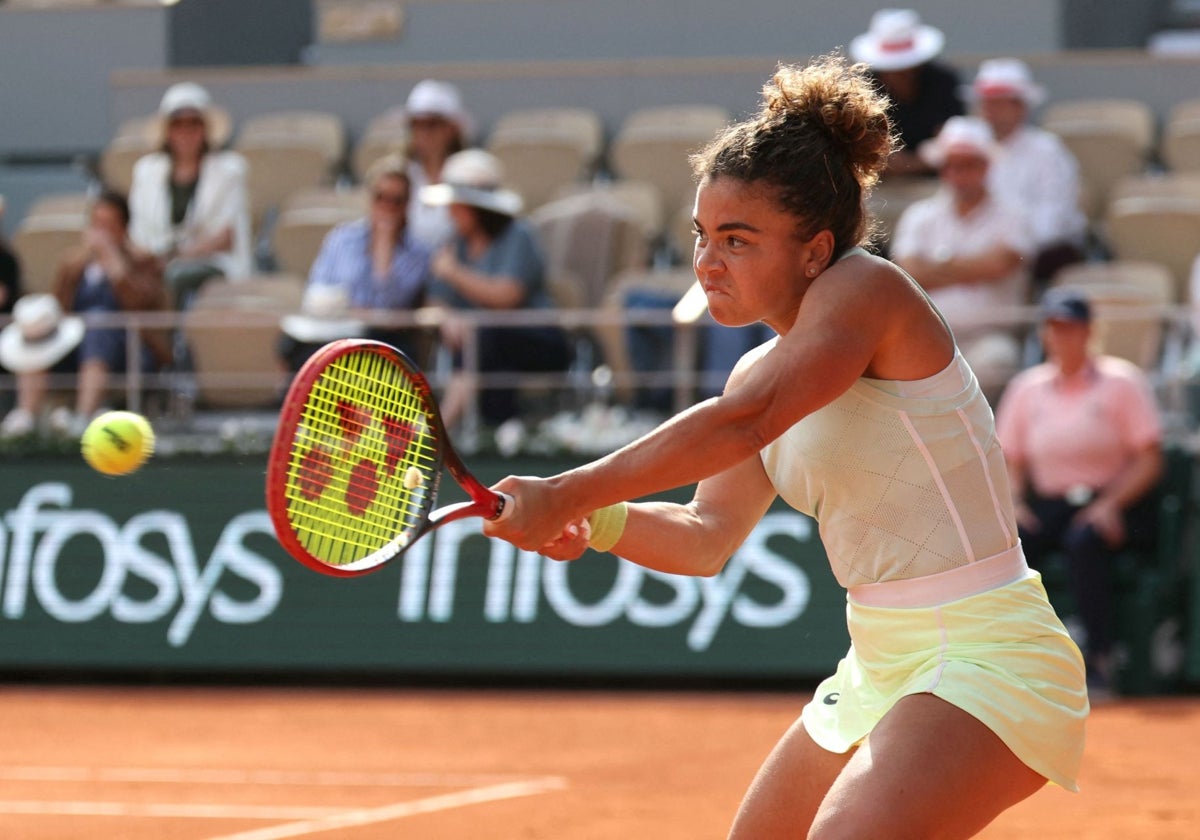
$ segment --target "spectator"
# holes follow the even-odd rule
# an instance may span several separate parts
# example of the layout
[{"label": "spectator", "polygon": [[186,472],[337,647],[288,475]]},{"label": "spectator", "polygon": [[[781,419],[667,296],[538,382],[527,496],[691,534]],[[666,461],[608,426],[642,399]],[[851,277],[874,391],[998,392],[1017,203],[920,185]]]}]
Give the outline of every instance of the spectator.
[{"label": "spectator", "polygon": [[848,48],[852,58],[869,66],[875,79],[892,103],[889,114],[900,141],[900,148],[890,158],[887,175],[930,175],[934,172],[917,153],[918,146],[935,137],[948,118],[964,113],[958,75],[952,67],[935,60],[942,52],[945,41],[943,32],[922,22],[917,12],[909,9],[882,9],[873,15],[868,32],[853,38]]},{"label": "spectator", "polygon": [[938,136],[920,151],[940,173],[941,187],[934,196],[914,203],[900,215],[891,243],[891,258],[925,288],[954,331],[963,353],[989,399],[994,400],[1020,365],[1021,347],[1014,327],[988,319],[998,308],[1019,306],[1027,301],[1028,281],[1025,264],[1033,249],[1031,233],[1022,214],[994,199],[987,186],[988,167],[995,148],[988,125],[975,117],[953,117]]},{"label": "spectator", "polygon": [[323,344],[333,339],[362,335],[391,344],[411,355],[418,356],[414,337],[409,330],[386,327],[366,328],[361,322],[346,319],[347,310],[410,310],[422,305],[429,278],[430,248],[414,240],[408,221],[411,187],[406,160],[398,155],[388,155],[376,162],[367,173],[371,204],[367,217],[338,225],[325,238],[310,270],[304,315],[285,318],[279,352],[287,367],[294,372]]},{"label": "spectator", "polygon": [[[67,253],[60,264],[53,294],[33,294],[21,298],[14,309],[14,321],[0,334],[0,362],[17,373],[17,404],[0,425],[0,436],[8,438],[34,433],[48,394],[51,373],[78,373],[73,411],[63,405],[52,410],[47,420],[51,433],[77,436],[92,416],[100,410],[110,385],[110,373],[127,369],[125,330],[111,327],[86,328],[80,314],[164,309],[167,301],[160,260],[134,246],[128,237],[129,211],[123,196],[105,192],[93,204],[80,247]],[[134,361],[146,371],[170,362],[170,345],[160,330],[143,332],[142,358]],[[63,311],[75,313],[64,318]]]},{"label": "spectator", "polygon": [[[21,283],[19,262],[2,234],[2,227],[0,227],[0,315],[8,315],[12,313],[13,307],[21,292]],[[6,413],[13,405],[13,396],[6,383],[0,390],[0,411]],[[2,223],[5,205],[4,197],[0,195],[0,223]],[[0,361],[0,377],[11,373]]]},{"label": "spectator", "polygon": [[1053,289],[1043,302],[1041,334],[1048,360],[1015,376],[997,412],[997,432],[1006,456],[1022,545],[1032,566],[1041,567],[1053,551],[1065,554],[1071,588],[1086,635],[1085,650],[1092,690],[1109,688],[1113,675],[1113,623],[1111,566],[1115,550],[1129,543],[1147,545],[1157,531],[1151,493],[1162,473],[1160,416],[1149,383],[1139,368],[1123,359],[1090,354],[1091,310],[1087,299],[1077,292]]},{"label": "spectator", "polygon": [[450,156],[466,148],[472,129],[472,120],[462,103],[458,89],[450,83],[429,79],[419,82],[410,93],[403,109],[408,119],[410,135],[408,154],[410,161],[409,174],[413,188],[413,198],[409,211],[413,237],[432,248],[445,244],[453,235],[455,230],[446,207],[422,202],[419,197],[420,188],[443,181],[443,168]]},{"label": "spectator", "polygon": [[1014,58],[984,60],[968,93],[980,115],[990,125],[998,147],[989,168],[989,189],[998,199],[1020,209],[1028,219],[1036,248],[1031,274],[1035,289],[1043,289],[1060,268],[1085,259],[1087,220],[1079,205],[1081,188],[1078,162],[1055,134],[1030,123],[1030,113],[1046,98],[1043,89],[1034,82],[1026,63]]},{"label": "spectator", "polygon": [[175,307],[184,309],[192,294],[209,278],[220,275],[235,279],[247,276],[252,270],[251,224],[247,188],[247,163],[239,153],[220,149],[220,140],[226,133],[221,113],[212,108],[209,93],[196,83],[182,82],[167,89],[159,106],[161,149],[138,160],[134,166],[130,196],[132,241],[166,261],[166,279]]},{"label": "spectator", "polygon": [[[455,153],[445,164],[442,183],[424,187],[421,199],[434,206],[447,206],[457,234],[433,256],[432,268],[434,279],[430,292],[431,302],[450,310],[499,310],[529,308],[550,308],[553,304],[545,285],[543,257],[530,226],[516,217],[523,205],[520,195],[502,186],[503,170],[500,161],[484,150],[473,149]],[[484,327],[478,331],[479,369],[482,373],[566,370],[571,358],[565,334],[556,326]],[[479,399],[484,422],[495,427],[519,415],[515,388],[487,388]],[[460,375],[451,382],[441,406],[448,426],[462,416],[471,395],[469,382]],[[442,342],[455,352],[460,366],[466,326],[460,319],[451,318],[443,323]]]}]

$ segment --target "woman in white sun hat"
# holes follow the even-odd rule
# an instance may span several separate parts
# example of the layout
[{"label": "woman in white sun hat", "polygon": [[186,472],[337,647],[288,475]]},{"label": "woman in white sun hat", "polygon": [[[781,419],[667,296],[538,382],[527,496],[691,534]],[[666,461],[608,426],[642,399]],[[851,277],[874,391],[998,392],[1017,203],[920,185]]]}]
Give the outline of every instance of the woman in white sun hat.
[{"label": "woman in white sun hat", "polygon": [[158,110],[160,150],[142,157],[135,163],[129,199],[131,214],[131,237],[135,243],[167,261],[166,277],[176,306],[185,306],[192,293],[207,279],[221,274],[233,280],[247,276],[252,270],[251,226],[247,185],[247,163],[239,153],[221,148],[230,135],[228,114],[214,106],[206,88],[188,81],[171,86],[164,94]]},{"label": "woman in white sun hat", "polygon": [[[455,237],[435,254],[431,266],[434,279],[429,292],[430,303],[451,310],[491,310],[553,307],[546,285],[542,251],[529,224],[516,216],[522,211],[521,195],[503,186],[503,166],[495,156],[478,148],[458,152],[445,163],[442,183],[424,187],[419,197],[429,205],[447,208],[456,230]],[[485,327],[478,332],[480,372],[553,371],[565,370],[570,362],[569,347],[563,332],[553,325],[513,328]],[[483,420],[492,427],[518,417],[517,393],[513,388],[487,388],[479,396]],[[471,395],[467,379],[456,377],[441,403],[448,426],[460,417]],[[462,320],[451,318],[443,324],[442,341],[458,354],[462,350],[465,334]]]},{"label": "woman in white sun hat", "polygon": [[887,175],[931,175],[934,171],[915,153],[920,144],[934,137],[948,118],[964,113],[957,73],[952,67],[935,60],[943,51],[945,39],[942,31],[923,23],[918,13],[910,9],[881,9],[872,17],[868,31],[852,39],[849,45],[849,54],[854,61],[867,64],[892,103],[890,115],[901,142],[900,148],[890,158]]}]

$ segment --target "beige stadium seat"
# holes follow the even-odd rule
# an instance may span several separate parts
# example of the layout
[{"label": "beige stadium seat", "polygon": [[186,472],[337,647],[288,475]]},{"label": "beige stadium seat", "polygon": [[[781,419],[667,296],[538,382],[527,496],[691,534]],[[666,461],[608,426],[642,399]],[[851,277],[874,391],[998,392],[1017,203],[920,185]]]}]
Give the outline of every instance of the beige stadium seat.
[{"label": "beige stadium seat", "polygon": [[42,196],[34,201],[12,235],[12,246],[20,261],[24,293],[52,291],[58,265],[64,253],[80,244],[81,235],[87,224],[89,200],[85,193],[61,193]]},{"label": "beige stadium seat", "polygon": [[665,207],[678,207],[692,196],[694,185],[689,155],[709,143],[730,120],[730,113],[722,108],[711,106],[685,106],[643,108],[630,114],[618,130],[609,149],[609,164],[618,178],[648,181],[660,189]]},{"label": "beige stadium seat", "polygon": [[664,210],[660,192],[653,184],[643,181],[618,180],[599,183],[574,183],[560,188],[554,196],[554,200],[590,195],[601,200],[611,200],[625,208],[642,227],[648,243],[653,242],[663,234],[665,225]]},{"label": "beige stadium seat", "polygon": [[543,251],[548,275],[573,275],[582,282],[581,305],[589,307],[600,305],[611,279],[622,271],[646,266],[649,262],[650,248],[643,222],[627,204],[602,190],[587,192],[553,201],[530,214],[529,219],[537,232]]},{"label": "beige stadium seat", "polygon": [[397,153],[406,154],[410,138],[408,119],[402,109],[392,109],[373,118],[367,125],[361,137],[355,145],[351,154],[350,167],[356,181],[363,182],[372,164],[389,154]]},{"label": "beige stadium seat", "polygon": [[1155,116],[1150,106],[1139,100],[1113,99],[1077,99],[1052,103],[1042,110],[1041,125],[1058,135],[1079,162],[1081,179],[1081,203],[1088,218],[1094,222],[1100,220],[1108,204],[1112,185],[1121,178],[1142,172],[1145,168],[1154,145],[1155,133]]},{"label": "beige stadium seat", "polygon": [[337,224],[364,217],[367,212],[368,199],[364,190],[337,190],[330,188],[309,188],[293,194],[285,201],[271,234],[271,249],[280,270],[306,278],[326,235]]},{"label": "beige stadium seat", "polygon": [[1169,170],[1180,172],[1200,171],[1200,98],[1179,103],[1172,108],[1165,121],[1160,146],[1160,158]]},{"label": "beige stadium seat", "polygon": [[139,158],[156,150],[155,131],[158,121],[157,116],[150,115],[126,120],[118,127],[117,131],[102,151],[99,163],[99,173],[104,185],[128,196],[132,184],[132,172],[134,165]]},{"label": "beige stadium seat", "polygon": [[249,165],[248,186],[252,216],[259,227],[268,211],[279,208],[286,197],[302,188],[332,185],[345,154],[346,144],[345,129],[340,117],[333,113],[316,111],[281,111],[258,115],[244,120],[233,147],[245,157]]},{"label": "beige stadium seat", "polygon": [[1105,237],[1114,258],[1119,260],[1153,262],[1165,266],[1170,272],[1174,281],[1173,302],[1182,303],[1188,299],[1187,290],[1193,263],[1200,250],[1200,196],[1178,195],[1130,195],[1112,200],[1104,222]]},{"label": "beige stadium seat", "polygon": [[1073,264],[1063,269],[1054,277],[1054,286],[1074,288],[1085,294],[1095,307],[1093,334],[1099,352],[1130,360],[1150,372],[1156,369],[1162,356],[1164,342],[1167,333],[1164,312],[1174,301],[1175,287],[1170,271],[1162,265],[1148,262],[1110,261]]},{"label": "beige stadium seat", "polygon": [[504,164],[507,183],[522,195],[528,212],[551,200],[562,186],[588,180],[595,170],[603,143],[603,128],[598,112],[583,108],[516,109],[502,115],[493,128],[486,148]]},{"label": "beige stadium seat", "polygon": [[280,333],[279,320],[283,315],[299,311],[304,291],[304,280],[293,275],[278,274],[255,276],[234,281],[222,279],[211,280],[202,287],[184,316],[183,328],[195,371],[198,404],[210,408],[270,407],[277,397],[282,378],[276,347]]}]

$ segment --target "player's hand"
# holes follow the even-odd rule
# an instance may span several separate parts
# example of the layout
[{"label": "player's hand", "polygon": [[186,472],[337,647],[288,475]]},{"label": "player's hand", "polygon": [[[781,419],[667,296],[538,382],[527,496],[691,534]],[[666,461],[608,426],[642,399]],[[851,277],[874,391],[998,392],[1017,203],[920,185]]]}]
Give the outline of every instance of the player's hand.
[{"label": "player's hand", "polygon": [[493,489],[507,494],[514,499],[512,514],[499,521],[484,522],[484,533],[488,536],[503,539],[526,551],[541,551],[544,547],[553,544],[567,532],[568,525],[579,520],[581,516],[580,512],[568,510],[560,494],[553,492],[547,480],[534,477],[518,477],[510,476],[497,483]]},{"label": "player's hand", "polygon": [[587,519],[583,518],[568,524],[561,534],[556,539],[540,548],[538,553],[555,560],[565,561],[574,560],[581,556],[587,548],[591,533],[591,528]]}]

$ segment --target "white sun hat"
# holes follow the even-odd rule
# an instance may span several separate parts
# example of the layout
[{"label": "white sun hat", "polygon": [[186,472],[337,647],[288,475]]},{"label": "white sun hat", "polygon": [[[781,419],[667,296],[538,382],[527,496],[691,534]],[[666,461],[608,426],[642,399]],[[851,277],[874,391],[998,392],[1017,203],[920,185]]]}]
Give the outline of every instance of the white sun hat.
[{"label": "white sun hat", "polygon": [[1042,104],[1046,98],[1046,93],[1043,87],[1035,83],[1028,65],[1022,60],[1014,58],[998,58],[982,61],[973,83],[966,92],[968,98],[976,100],[992,97],[1012,97],[1022,100],[1027,107],[1033,108]]},{"label": "white sun hat", "polygon": [[940,54],[944,46],[945,38],[941,30],[922,24],[920,16],[916,11],[908,9],[881,9],[873,15],[868,31],[852,39],[849,45],[849,52],[854,61],[865,63],[877,71],[896,71],[915,67],[928,61]]},{"label": "white sun hat", "polygon": [[23,296],[14,304],[13,321],[0,332],[0,365],[15,373],[49,370],[81,342],[85,332],[84,320],[76,315],[64,315],[57,298],[53,294],[37,293]]},{"label": "white sun hat", "polygon": [[301,342],[322,344],[342,338],[357,338],[366,334],[367,326],[363,321],[349,317],[349,298],[347,292],[341,287],[326,285],[312,285],[306,290],[299,313],[286,315],[281,318],[280,327],[284,333]]},{"label": "white sun hat", "polygon": [[465,138],[470,138],[473,133],[473,120],[464,106],[458,88],[451,83],[427,78],[416,84],[410,92],[402,112],[409,118],[432,117],[439,117],[454,123]]},{"label": "white sun hat", "polygon": [[504,171],[502,163],[493,155],[481,149],[469,149],[452,154],[443,165],[442,183],[421,187],[420,199],[430,206],[443,206],[456,203],[463,204],[511,216],[517,215],[524,205],[520,194],[503,187]]},{"label": "white sun hat", "polygon": [[160,101],[157,123],[154,128],[156,135],[156,145],[161,145],[166,135],[168,122],[173,115],[188,112],[194,112],[203,118],[209,145],[215,149],[224,147],[231,137],[232,129],[232,119],[227,111],[213,104],[210,94],[203,86],[193,82],[180,82],[168,88]]},{"label": "white sun hat", "polygon": [[942,166],[948,156],[956,153],[973,155],[990,161],[997,150],[997,145],[990,127],[985,121],[977,117],[957,116],[948,119],[936,137],[921,144],[917,151],[922,160],[936,168]]}]

